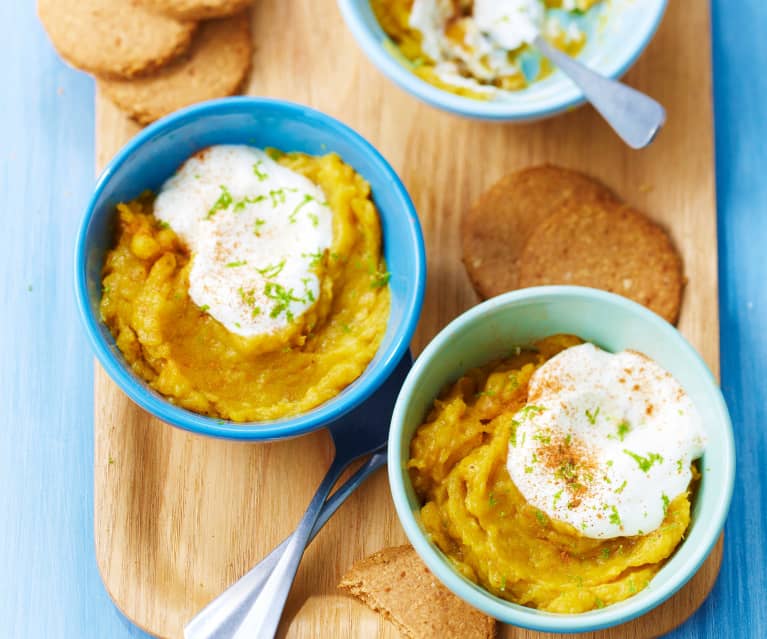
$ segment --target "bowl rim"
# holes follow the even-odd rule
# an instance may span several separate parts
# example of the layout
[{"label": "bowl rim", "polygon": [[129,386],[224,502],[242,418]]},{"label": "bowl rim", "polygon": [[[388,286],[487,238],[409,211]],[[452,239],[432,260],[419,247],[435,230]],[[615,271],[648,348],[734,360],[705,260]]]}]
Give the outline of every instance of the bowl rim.
[{"label": "bowl rim", "polygon": [[[402,387],[393,412],[388,445],[388,468],[389,482],[396,511],[409,540],[427,566],[445,586],[472,606],[501,621],[525,628],[551,632],[582,632],[595,631],[627,622],[650,611],[672,596],[694,576],[715,545],[724,526],[733,492],[735,472],[735,446],[731,419],[719,386],[700,355],[676,328],[654,313],[637,303],[613,293],[579,286],[541,286],[514,291],[489,299],[461,314],[440,331],[417,358]],[[438,353],[449,347],[450,340],[466,326],[481,321],[498,308],[523,302],[562,298],[585,299],[613,306],[621,306],[635,314],[677,343],[700,369],[701,376],[709,385],[718,413],[715,420],[724,430],[725,449],[723,453],[725,485],[711,495],[713,514],[706,522],[703,537],[698,545],[690,548],[685,562],[659,588],[645,589],[619,604],[590,612],[574,614],[547,613],[502,600],[462,577],[428,539],[419,524],[409,502],[406,489],[409,479],[400,458],[400,450],[403,443],[404,415],[421,377]]]},{"label": "bowl rim", "polygon": [[[361,14],[361,4],[368,4],[370,0],[338,0],[339,9],[348,27],[358,44],[377,69],[402,89],[431,105],[457,115],[485,120],[525,122],[551,117],[584,104],[586,100],[581,90],[573,83],[565,78],[562,89],[539,105],[520,105],[513,100],[495,101],[491,100],[485,101],[465,97],[445,91],[423,80],[408,69],[389,52],[384,45],[389,39],[382,41],[367,26]],[[610,61],[605,75],[615,79],[622,77],[641,55],[655,35],[665,13],[669,0],[652,0],[654,12],[642,25],[645,29],[631,39],[632,47],[625,50],[625,54]]]},{"label": "bowl rim", "polygon": [[[407,350],[419,318],[424,296],[426,276],[426,258],[424,241],[419,219],[411,199],[400,178],[382,154],[354,129],[325,113],[301,104],[277,99],[244,96],[212,100],[196,104],[169,115],[144,128],[127,143],[106,166],[99,177],[77,231],[74,253],[74,289],[79,315],[91,346],[98,360],[111,378],[131,400],[163,421],[181,429],[203,435],[220,438],[253,441],[265,441],[297,436],[319,429],[340,418],[360,405],[389,377]],[[409,275],[414,283],[412,294],[406,298],[401,321],[395,330],[391,345],[386,352],[380,350],[375,354],[381,356],[374,370],[366,369],[344,395],[338,395],[309,411],[293,417],[263,422],[232,422],[201,415],[175,405],[143,383],[113,354],[101,332],[102,321],[92,313],[89,301],[86,242],[89,228],[95,216],[95,206],[112,177],[138,149],[159,135],[167,134],[193,121],[233,113],[253,112],[264,108],[276,110],[289,119],[313,119],[333,137],[341,137],[360,149],[382,173],[388,187],[394,190],[404,209],[400,217],[410,239],[408,246],[414,253],[415,270]]]}]

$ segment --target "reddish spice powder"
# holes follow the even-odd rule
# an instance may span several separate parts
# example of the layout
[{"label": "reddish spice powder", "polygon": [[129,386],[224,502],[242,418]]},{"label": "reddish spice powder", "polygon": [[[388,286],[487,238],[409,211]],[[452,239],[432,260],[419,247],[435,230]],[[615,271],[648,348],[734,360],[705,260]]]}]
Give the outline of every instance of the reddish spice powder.
[{"label": "reddish spice powder", "polygon": [[579,505],[583,496],[587,493],[598,468],[598,464],[589,448],[580,441],[571,436],[566,437],[559,437],[539,446],[535,453],[540,462],[557,477],[564,480],[570,499],[568,506],[573,509]]}]

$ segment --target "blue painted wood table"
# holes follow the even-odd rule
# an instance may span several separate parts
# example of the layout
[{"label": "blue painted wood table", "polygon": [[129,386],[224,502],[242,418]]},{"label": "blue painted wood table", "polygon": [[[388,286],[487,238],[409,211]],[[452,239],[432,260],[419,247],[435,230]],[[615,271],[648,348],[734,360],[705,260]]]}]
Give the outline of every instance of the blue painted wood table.
[{"label": "blue painted wood table", "polygon": [[[114,638],[147,636],[124,619],[110,601],[99,578],[93,551],[93,475],[92,358],[77,320],[72,291],[72,250],[76,226],[94,182],[93,147],[93,84],[89,78],[66,67],[52,50],[35,16],[33,0],[5,0],[0,3],[0,35],[3,57],[0,67],[0,195],[4,244],[0,261],[0,384],[3,394],[0,415],[0,638]],[[767,164],[767,76],[761,71],[767,63],[767,4],[760,0],[742,0],[736,8],[730,0],[713,0],[713,25],[720,267],[721,353],[723,387],[733,418],[738,448],[738,473],[721,575],[707,603],[672,637],[767,637],[767,556],[767,499],[762,461],[767,458],[765,391],[767,386],[767,334],[763,329],[767,311],[767,179],[763,178]]]}]

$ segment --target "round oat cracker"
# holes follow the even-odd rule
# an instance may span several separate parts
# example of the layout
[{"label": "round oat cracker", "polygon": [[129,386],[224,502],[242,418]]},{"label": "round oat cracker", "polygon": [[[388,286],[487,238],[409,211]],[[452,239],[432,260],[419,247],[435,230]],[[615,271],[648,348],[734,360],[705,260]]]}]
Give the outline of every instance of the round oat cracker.
[{"label": "round oat cracker", "polygon": [[230,16],[240,12],[250,6],[253,0],[139,0],[147,9],[179,19],[186,20],[203,20]]},{"label": "round oat cracker", "polygon": [[232,95],[241,87],[249,71],[253,53],[250,29],[250,17],[248,11],[232,17],[203,22],[188,53],[151,75],[129,80],[99,79],[99,86],[106,96],[141,124],[146,124],[183,107],[210,99]]},{"label": "round oat cracker", "polygon": [[132,77],[149,72],[165,64],[185,51],[189,46],[196,26],[195,22],[177,20],[163,15],[152,13],[132,0],[38,0],[38,14],[54,46],[62,57],[76,67],[101,76],[118,77]]},{"label": "round oat cracker", "polygon": [[611,190],[593,178],[578,172],[549,165],[544,165],[524,169],[506,175],[483,194],[470,210],[464,213],[461,226],[464,264],[474,288],[481,297],[487,298],[518,288],[518,261],[528,236],[539,223],[561,207],[573,202],[618,201]]},{"label": "round oat cracker", "polygon": [[530,235],[522,251],[519,262],[519,287],[555,284],[581,285],[610,291],[639,302],[673,324],[678,320],[684,283],[682,261],[665,230],[629,206],[616,202],[603,202],[596,204],[564,207],[543,221]]}]

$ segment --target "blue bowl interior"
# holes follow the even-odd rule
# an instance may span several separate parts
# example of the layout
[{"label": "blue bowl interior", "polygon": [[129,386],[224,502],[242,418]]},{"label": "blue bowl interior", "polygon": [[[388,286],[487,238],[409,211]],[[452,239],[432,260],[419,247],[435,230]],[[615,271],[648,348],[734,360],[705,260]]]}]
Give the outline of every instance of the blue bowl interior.
[{"label": "blue bowl interior", "polygon": [[[503,621],[543,631],[565,632],[590,631],[628,621],[662,602],[685,584],[705,559],[718,538],[728,510],[734,478],[734,445],[729,415],[716,382],[698,354],[671,325],[639,305],[609,293],[576,287],[540,287],[503,295],[475,307],[450,324],[428,345],[411,370],[395,407],[390,438],[390,477],[395,504],[407,535],[428,565],[448,586],[474,606]],[[461,576],[438,549],[430,543],[420,525],[420,503],[412,487],[406,467],[411,438],[442,389],[471,367],[482,365],[519,346],[556,333],[571,333],[613,352],[629,348],[644,352],[673,374],[691,396],[704,421],[709,443],[700,463],[702,478],[694,504],[688,537],[647,588],[628,600],[599,610],[577,615],[556,615],[516,605],[496,597]]]},{"label": "blue bowl interior", "polygon": [[[407,348],[419,315],[425,280],[425,256],[419,223],[410,199],[395,173],[375,149],[349,128],[327,116],[303,106],[277,101],[246,98],[234,98],[201,104],[169,117],[146,129],[122,150],[102,175],[81,229],[76,258],[76,284],[83,318],[99,359],[113,378],[134,401],[163,419],[175,425],[205,434],[245,439],[267,439],[300,434],[329,423],[358,405],[385,380]],[[387,331],[377,354],[361,377],[330,401],[300,416],[269,422],[234,424],[205,417],[173,405],[132,374],[107,327],[98,318],[101,293],[101,273],[105,254],[114,244],[115,204],[133,199],[147,189],[157,191],[190,155],[202,148],[217,144],[243,144],[318,155],[334,152],[369,181],[382,224],[385,256],[390,273],[391,309]]]}]

